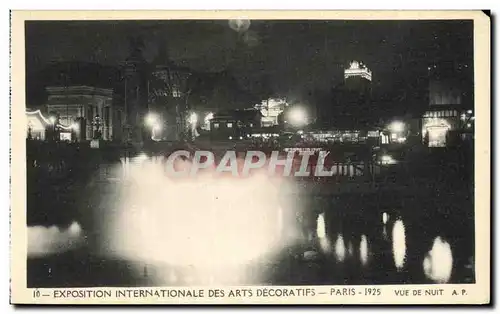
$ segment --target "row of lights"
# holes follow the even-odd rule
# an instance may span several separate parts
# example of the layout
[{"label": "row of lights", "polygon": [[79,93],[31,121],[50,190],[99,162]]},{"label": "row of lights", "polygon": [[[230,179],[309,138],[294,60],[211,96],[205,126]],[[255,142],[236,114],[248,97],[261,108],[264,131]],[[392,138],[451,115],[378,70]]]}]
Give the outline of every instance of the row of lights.
[{"label": "row of lights", "polygon": [[[162,122],[158,114],[150,112],[146,115],[145,119],[145,123],[152,131],[152,137],[154,137],[156,131],[157,132],[158,132],[162,130]],[[191,112],[188,117],[187,122],[192,126],[190,127],[194,127],[197,125],[198,121],[198,116],[195,112]],[[213,113],[209,113],[205,116],[204,121],[205,123],[209,123],[212,118],[213,120]]]}]

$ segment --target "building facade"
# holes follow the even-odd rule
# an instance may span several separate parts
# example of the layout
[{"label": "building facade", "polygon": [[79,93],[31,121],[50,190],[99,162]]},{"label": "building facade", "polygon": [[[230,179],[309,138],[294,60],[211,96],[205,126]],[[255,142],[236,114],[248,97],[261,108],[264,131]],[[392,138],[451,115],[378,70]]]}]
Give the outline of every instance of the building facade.
[{"label": "building facade", "polygon": [[188,130],[189,124],[189,110],[187,102],[189,91],[187,87],[187,82],[192,73],[187,69],[176,65],[166,58],[158,58],[154,61],[150,80],[148,86],[149,99],[148,100],[148,111],[153,112],[158,115],[161,122],[155,135],[155,139],[174,140],[181,140]]},{"label": "building facade", "polygon": [[113,90],[98,88],[90,86],[54,86],[52,87],[47,87],[48,98],[46,106],[48,117],[56,120],[56,124],[61,126],[62,130],[71,129],[74,131],[74,136],[76,141],[86,141],[98,138],[106,141],[119,140],[121,136],[122,111],[113,104]]},{"label": "building facade", "polygon": [[241,139],[250,137],[255,128],[260,128],[262,117],[262,115],[260,111],[253,109],[248,110],[228,110],[215,113],[210,121],[210,136],[215,139]]},{"label": "building facade", "polygon": [[261,102],[261,103],[254,106],[254,108],[260,111],[262,115],[262,127],[271,127],[279,125],[279,118],[280,114],[284,112],[285,108],[289,106],[285,99],[279,99],[271,98]]},{"label": "building facade", "polygon": [[456,133],[467,133],[472,131],[474,124],[473,103],[468,103],[457,83],[455,79],[432,79],[429,83],[429,106],[422,117],[422,133],[424,144],[430,147],[447,147],[450,143],[450,135]]},{"label": "building facade", "polygon": [[51,121],[46,118],[40,110],[33,110],[27,107],[26,114],[26,138],[30,140],[40,140],[42,141],[46,139],[46,129],[51,125]]}]

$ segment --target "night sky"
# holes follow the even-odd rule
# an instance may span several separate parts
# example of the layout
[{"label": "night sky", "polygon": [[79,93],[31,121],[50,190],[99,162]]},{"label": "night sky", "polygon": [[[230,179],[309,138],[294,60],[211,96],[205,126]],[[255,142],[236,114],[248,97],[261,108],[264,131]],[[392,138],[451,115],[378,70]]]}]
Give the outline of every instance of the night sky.
[{"label": "night sky", "polygon": [[145,43],[144,57],[151,61],[157,54],[160,37],[168,44],[168,55],[175,63],[200,71],[210,72],[227,71],[237,79],[243,88],[257,95],[267,93],[301,99],[313,91],[329,89],[343,81],[341,69],[352,60],[362,60],[373,72],[373,87],[379,93],[392,92],[402,85],[408,87],[406,94],[412,89],[423,89],[422,77],[428,76],[428,67],[436,64],[457,67],[468,66],[470,79],[472,78],[473,50],[473,25],[470,21],[253,21],[246,32],[238,32],[231,28],[227,20],[213,21],[115,21],[27,22],[26,27],[26,59],[28,80],[52,61],[82,61],[117,66],[129,55],[129,36],[142,36]]}]

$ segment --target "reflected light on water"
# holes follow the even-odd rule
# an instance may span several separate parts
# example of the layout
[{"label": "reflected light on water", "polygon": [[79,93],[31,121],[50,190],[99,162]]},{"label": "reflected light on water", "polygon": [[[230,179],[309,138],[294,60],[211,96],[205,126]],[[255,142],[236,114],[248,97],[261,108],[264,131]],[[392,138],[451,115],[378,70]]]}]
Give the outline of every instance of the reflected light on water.
[{"label": "reflected light on water", "polygon": [[368,260],[368,241],[366,236],[362,234],[360,242],[360,247],[359,251],[360,255],[360,259],[363,266],[367,264]]},{"label": "reflected light on water", "polygon": [[340,262],[344,261],[346,252],[344,240],[342,235],[340,234],[339,234],[336,241],[335,246],[335,255],[338,262]]},{"label": "reflected light on water", "polygon": [[317,223],[316,228],[317,237],[321,239],[326,237],[326,230],[324,217],[324,213],[320,213],[317,219]]},{"label": "reflected light on water", "polygon": [[28,227],[28,257],[40,257],[63,252],[79,247],[83,241],[83,233],[81,227],[77,222],[73,222],[66,230],[62,230],[58,227],[54,226],[50,227],[38,226]]},{"label": "reflected light on water", "polygon": [[382,220],[383,224],[386,224],[388,220],[389,217],[387,213],[385,211],[382,215]]},{"label": "reflected light on water", "polygon": [[451,276],[453,265],[453,260],[452,251],[449,243],[440,237],[436,237],[434,241],[431,249],[428,253],[424,259],[423,266],[425,275],[430,279],[438,283],[447,283]]},{"label": "reflected light on water", "polygon": [[397,269],[400,270],[404,267],[406,256],[406,239],[405,228],[402,220],[397,220],[394,225],[392,234],[393,254],[394,262]]},{"label": "reflected light on water", "polygon": [[325,253],[330,253],[331,251],[331,245],[329,240],[327,239],[329,238],[324,237],[319,239],[319,243],[321,250]]},{"label": "reflected light on water", "polygon": [[348,247],[348,255],[351,256],[353,255],[354,249],[353,251],[353,246],[352,242],[349,242]]},{"label": "reflected light on water", "polygon": [[280,236],[280,230],[292,228],[283,219],[283,211],[278,196],[277,185],[264,174],[256,174],[244,179],[228,177],[215,177],[208,171],[190,179],[174,180],[165,176],[161,165],[147,163],[138,169],[130,167],[129,176],[135,184],[124,186],[120,209],[109,213],[103,242],[108,243],[105,251],[116,257],[144,261],[153,264],[169,264],[175,266],[192,265],[218,277],[226,274],[217,272],[221,269],[228,273],[227,266],[236,267],[246,265],[251,261],[257,261],[262,257],[288,245],[293,239]]}]

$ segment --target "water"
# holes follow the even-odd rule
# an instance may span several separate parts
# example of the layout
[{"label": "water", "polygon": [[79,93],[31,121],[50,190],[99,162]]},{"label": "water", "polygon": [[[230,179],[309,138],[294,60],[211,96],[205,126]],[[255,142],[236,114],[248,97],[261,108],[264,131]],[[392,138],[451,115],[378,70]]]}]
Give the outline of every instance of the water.
[{"label": "water", "polygon": [[[472,204],[460,192],[450,193],[439,191],[434,195],[421,195],[409,193],[357,193],[315,198],[288,196],[280,200],[265,201],[275,193],[258,182],[251,190],[243,189],[238,197],[231,193],[224,193],[218,196],[207,189],[194,189],[184,196],[184,202],[172,201],[177,194],[163,186],[159,177],[151,169],[142,171],[144,182],[131,186],[120,182],[96,182],[82,189],[75,203],[75,222],[66,228],[33,226],[28,233],[30,259],[28,265],[28,281],[31,286],[140,285],[161,284],[182,285],[192,283],[217,284],[222,282],[232,284],[378,284],[405,283],[461,283],[474,282],[474,248]],[[163,262],[151,258],[153,253],[159,251],[168,258],[186,252],[194,250],[183,258],[202,257],[213,260],[217,256],[242,262],[241,257],[246,257],[245,270],[234,264],[222,268],[187,268],[188,262],[172,263],[171,258]],[[206,204],[220,202],[222,198],[234,203],[230,207],[213,215],[207,215]],[[131,247],[129,252],[117,250],[131,237],[136,241],[133,247],[147,249],[147,254],[140,255]],[[188,239],[192,245],[175,248],[167,240]],[[210,239],[214,234],[223,235],[222,230],[233,235],[218,238],[225,248]],[[188,228],[207,231],[198,235],[188,232]],[[176,209],[169,212],[151,210],[156,207]],[[211,250],[202,251],[205,243],[210,243]],[[192,207],[203,211],[186,211],[185,207]],[[236,255],[237,250],[244,250],[248,255]],[[240,203],[243,196],[248,196],[248,202]],[[259,199],[257,195],[265,195],[265,199]],[[243,207],[245,214],[237,212]]]}]

